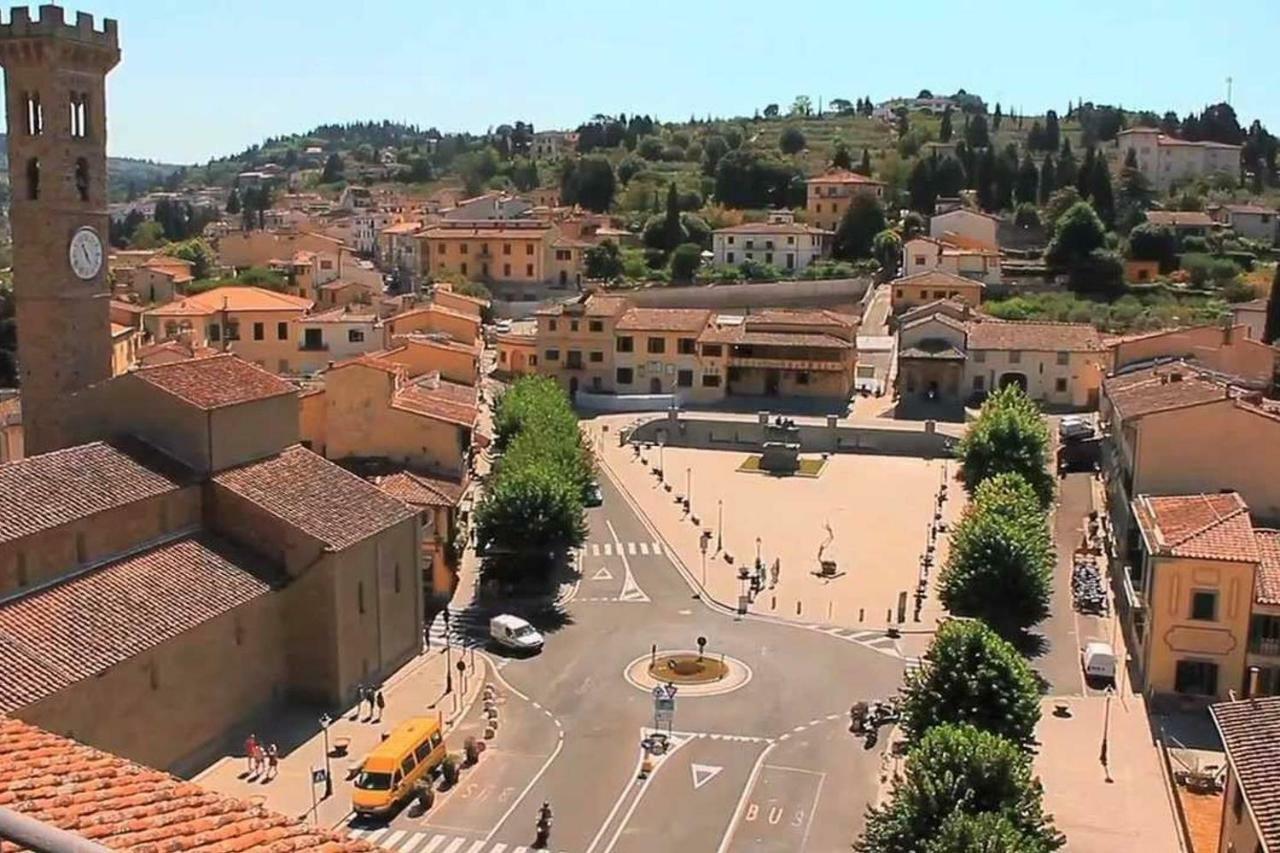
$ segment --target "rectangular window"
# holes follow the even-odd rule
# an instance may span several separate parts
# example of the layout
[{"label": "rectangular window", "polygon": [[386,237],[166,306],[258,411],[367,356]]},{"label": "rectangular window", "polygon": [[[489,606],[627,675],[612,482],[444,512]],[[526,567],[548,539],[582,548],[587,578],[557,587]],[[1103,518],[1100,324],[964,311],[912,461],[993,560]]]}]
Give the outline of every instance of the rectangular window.
[{"label": "rectangular window", "polygon": [[460,253],[464,255],[468,254],[469,249],[467,243],[459,243],[459,249]]},{"label": "rectangular window", "polygon": [[603,331],[603,325],[602,321],[596,320],[588,320],[588,328],[590,332],[599,333]]},{"label": "rectangular window", "polygon": [[982,375],[973,376],[973,391],[983,391],[985,387],[985,379]]},{"label": "rectangular window", "polygon": [[1060,378],[1055,379],[1055,392],[1060,393],[1065,393],[1068,389],[1068,382],[1066,378]]},{"label": "rectangular window", "polygon": [[693,383],[693,370],[677,370],[677,387],[692,387]]},{"label": "rectangular window", "polygon": [[647,340],[647,352],[650,354],[663,354],[665,351],[665,339],[660,337],[649,337]]},{"label": "rectangular window", "polygon": [[786,253],[786,269],[791,270],[795,268],[795,262],[793,253]]},{"label": "rectangular window", "polygon": [[528,264],[526,267],[526,277],[532,278],[534,275],[534,265]]},{"label": "rectangular window", "polygon": [[734,236],[730,235],[727,239],[727,243],[730,245],[734,244],[735,240]]},{"label": "rectangular window", "polygon": [[544,357],[546,361],[559,361],[559,350],[554,348],[545,350]]},{"label": "rectangular window", "polygon": [[208,332],[207,336],[210,341],[217,342],[221,340],[221,328],[219,324],[215,323],[211,323],[208,327]]},{"label": "rectangular window", "polygon": [[557,331],[557,327],[558,325],[556,319],[550,319],[548,322],[548,327],[549,331],[553,332]]},{"label": "rectangular window", "polygon": [[984,363],[986,360],[986,352],[982,350],[973,351],[973,358],[976,363]]},{"label": "rectangular window", "polygon": [[634,351],[634,342],[632,337],[628,336],[620,336],[616,338],[615,345],[616,352],[626,353],[630,353]]},{"label": "rectangular window", "polygon": [[307,350],[319,350],[324,349],[323,334],[321,329],[309,328],[304,330],[304,339],[302,343],[302,349]]},{"label": "rectangular window", "polygon": [[796,375],[796,383],[799,385],[808,385],[810,378],[808,371],[799,371]]},{"label": "rectangular window", "polygon": [[722,346],[719,344],[702,344],[702,355],[705,357],[721,357],[722,353]]},{"label": "rectangular window", "polygon": [[773,252],[766,252],[765,257],[765,263],[769,264],[773,264]]},{"label": "rectangular window", "polygon": [[502,251],[504,255],[511,255],[511,243],[504,243]]},{"label": "rectangular window", "polygon": [[591,351],[589,354],[589,361],[593,363],[601,363],[603,360],[603,351]]},{"label": "rectangular window", "polygon": [[575,320],[570,320],[570,331],[575,332],[579,332],[579,321]]},{"label": "rectangular window", "polygon": [[795,240],[793,236],[788,236],[787,239],[787,244],[790,245],[794,245]]},{"label": "rectangular window", "polygon": [[1069,364],[1070,356],[1070,352],[1058,352],[1056,355],[1056,363],[1060,366],[1065,366]]},{"label": "rectangular window", "polygon": [[926,256],[922,255],[915,255],[913,258],[913,265],[918,266],[924,266],[926,262]]},{"label": "rectangular window", "polygon": [[615,377],[617,384],[626,385],[632,384],[633,380],[633,369],[628,367],[621,367],[616,369]]},{"label": "rectangular window", "polygon": [[365,337],[363,330],[356,330],[348,330],[348,343],[364,343]]},{"label": "rectangular window", "polygon": [[726,262],[730,264],[735,263],[735,256],[734,252],[728,252],[726,256]]},{"label": "rectangular window", "polygon": [[696,350],[697,344],[696,339],[690,338],[680,338],[678,341],[678,353],[684,355],[696,355]]},{"label": "rectangular window", "polygon": [[465,277],[468,273],[468,264],[464,262],[460,264],[460,273]]},{"label": "rectangular window", "polygon": [[264,323],[260,322],[253,322],[253,340],[258,341],[264,340],[265,332]]},{"label": "rectangular window", "polygon": [[1217,591],[1198,590],[1192,592],[1190,616],[1191,620],[1206,621],[1216,621]]},{"label": "rectangular window", "polygon": [[288,322],[277,322],[277,340],[288,340]]},{"label": "rectangular window", "polygon": [[720,387],[721,381],[721,377],[717,374],[704,374],[702,377],[702,386],[704,387],[711,388]]},{"label": "rectangular window", "polygon": [[1021,351],[1015,350],[1010,350],[1008,356],[1008,360],[1010,364],[1020,364],[1022,355]]},{"label": "rectangular window", "polygon": [[526,252],[525,252],[527,256],[532,256],[534,253],[534,245],[531,243],[527,243],[526,246]]},{"label": "rectangular window", "polygon": [[1175,676],[1175,691],[1182,694],[1213,696],[1217,696],[1218,672],[1218,665],[1212,662],[1199,660],[1179,660],[1176,665]]},{"label": "rectangular window", "polygon": [[507,263],[503,265],[503,273],[504,277],[511,277],[511,264]]}]

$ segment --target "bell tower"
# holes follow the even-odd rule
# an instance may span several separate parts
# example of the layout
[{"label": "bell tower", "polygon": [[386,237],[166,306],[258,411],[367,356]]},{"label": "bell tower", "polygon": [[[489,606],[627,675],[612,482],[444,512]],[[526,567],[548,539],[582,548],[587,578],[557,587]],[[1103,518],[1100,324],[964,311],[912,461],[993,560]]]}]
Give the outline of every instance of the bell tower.
[{"label": "bell tower", "polygon": [[26,7],[12,8],[9,22],[0,26],[0,65],[4,67],[17,330],[25,440],[28,454],[42,453],[72,444],[72,395],[111,376],[110,295],[106,266],[107,208],[105,77],[120,58],[116,22],[105,18],[102,30],[95,30],[92,15],[79,13],[74,24],[68,24],[59,5],[41,5],[34,21]]}]

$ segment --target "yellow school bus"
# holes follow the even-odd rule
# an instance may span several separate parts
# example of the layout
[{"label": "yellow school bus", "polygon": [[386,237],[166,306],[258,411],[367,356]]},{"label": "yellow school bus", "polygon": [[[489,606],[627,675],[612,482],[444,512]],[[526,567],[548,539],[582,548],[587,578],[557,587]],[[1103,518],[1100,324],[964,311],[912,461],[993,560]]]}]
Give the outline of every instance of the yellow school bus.
[{"label": "yellow school bus", "polygon": [[447,754],[439,719],[432,717],[414,717],[399,726],[366,757],[355,780],[352,801],[353,811],[365,815],[384,815],[405,801],[413,791],[415,783],[431,774],[441,763]]}]

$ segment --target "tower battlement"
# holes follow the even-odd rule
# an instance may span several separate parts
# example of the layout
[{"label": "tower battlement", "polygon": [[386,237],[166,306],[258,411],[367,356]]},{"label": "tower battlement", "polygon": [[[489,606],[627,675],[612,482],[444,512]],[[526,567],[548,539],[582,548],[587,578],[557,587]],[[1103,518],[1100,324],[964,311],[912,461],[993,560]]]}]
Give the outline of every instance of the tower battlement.
[{"label": "tower battlement", "polygon": [[83,12],[78,12],[74,23],[67,23],[64,9],[56,4],[45,4],[38,7],[37,17],[33,21],[28,6],[11,7],[8,23],[0,24],[0,41],[16,39],[48,38],[72,41],[118,51],[118,35],[117,20],[104,17],[102,30],[95,29],[93,15]]}]

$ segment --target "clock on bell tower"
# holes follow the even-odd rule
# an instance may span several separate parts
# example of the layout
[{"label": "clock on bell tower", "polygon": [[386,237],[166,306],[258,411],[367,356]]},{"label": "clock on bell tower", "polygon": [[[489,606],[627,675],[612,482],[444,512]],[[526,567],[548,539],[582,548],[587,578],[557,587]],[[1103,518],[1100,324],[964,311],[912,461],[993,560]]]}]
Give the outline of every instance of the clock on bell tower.
[{"label": "clock on bell tower", "polygon": [[105,77],[120,59],[116,22],[106,18],[102,30],[95,29],[92,15],[79,13],[74,24],[67,24],[62,7],[43,4],[34,20],[25,6],[11,9],[9,22],[0,26],[0,65],[4,66],[18,348],[25,440],[28,454],[48,452],[71,444],[74,393],[111,377],[110,297],[104,246],[108,228],[106,158]]}]

